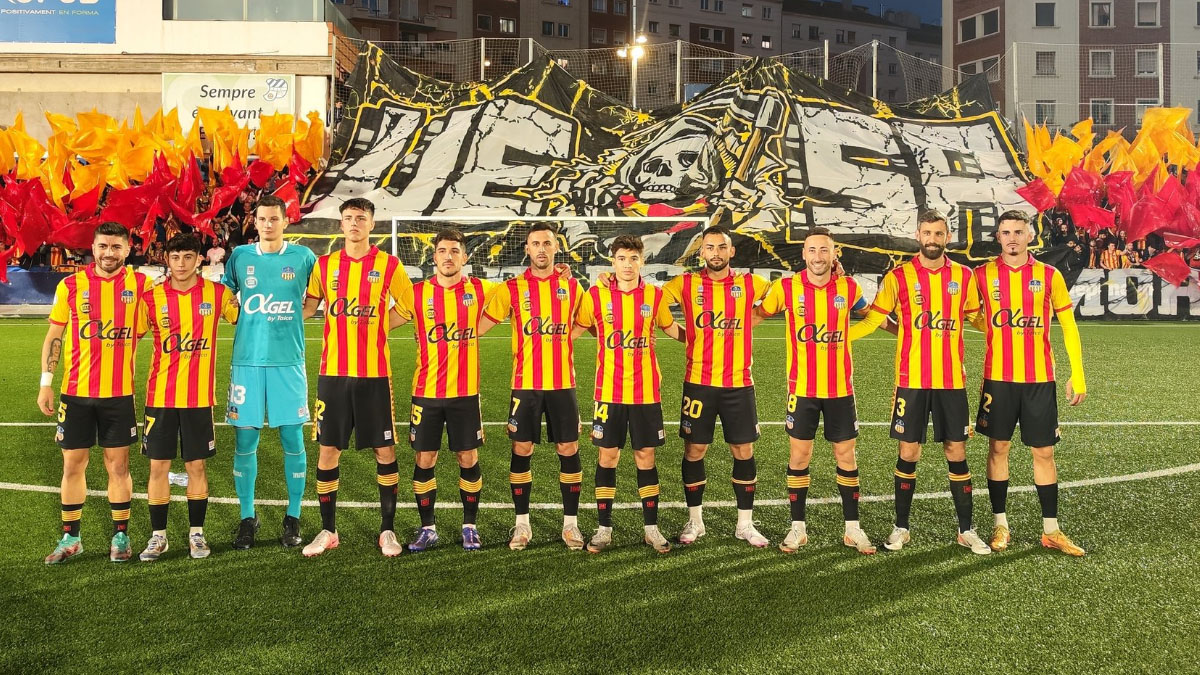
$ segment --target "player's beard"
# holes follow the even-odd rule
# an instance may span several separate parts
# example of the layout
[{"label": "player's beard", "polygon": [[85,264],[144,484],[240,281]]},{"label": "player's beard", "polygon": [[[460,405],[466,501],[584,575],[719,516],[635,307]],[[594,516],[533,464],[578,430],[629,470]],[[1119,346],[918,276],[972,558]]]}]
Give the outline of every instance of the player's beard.
[{"label": "player's beard", "polygon": [[821,261],[808,264],[807,267],[808,271],[813,275],[820,277],[829,273],[831,266],[828,262]]},{"label": "player's beard", "polygon": [[99,268],[106,273],[111,273],[122,267],[123,261],[118,258],[102,258],[97,261]]},{"label": "player's beard", "polygon": [[921,255],[928,260],[937,260],[943,255],[945,247],[930,243],[932,244],[927,244],[921,247]]},{"label": "player's beard", "polygon": [[729,267],[729,260],[718,260],[716,261],[706,261],[706,269],[711,273],[718,273],[723,271]]},{"label": "player's beard", "polygon": [[532,259],[532,265],[533,269],[539,272],[545,272],[553,268],[554,264],[552,257],[547,256],[544,262],[540,261],[536,257]]}]

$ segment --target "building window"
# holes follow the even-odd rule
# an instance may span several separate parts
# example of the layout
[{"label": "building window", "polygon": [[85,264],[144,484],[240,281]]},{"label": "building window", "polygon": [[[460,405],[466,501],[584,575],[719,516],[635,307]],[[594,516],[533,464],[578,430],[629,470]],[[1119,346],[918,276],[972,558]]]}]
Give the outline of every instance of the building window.
[{"label": "building window", "polygon": [[1197,76],[1200,77],[1200,51],[1196,51],[1197,63]]},{"label": "building window", "polygon": [[626,32],[622,30],[613,30],[612,35],[612,42],[617,45],[626,44],[627,40],[626,36]]},{"label": "building window", "polygon": [[888,75],[896,75],[898,72],[898,64],[894,63],[888,63]]},{"label": "building window", "polygon": [[986,74],[989,82],[1000,82],[999,56],[982,59],[982,63],[981,72]]},{"label": "building window", "polygon": [[380,31],[379,27],[365,26],[361,29],[362,38],[369,41],[378,41],[380,38]]},{"label": "building window", "polygon": [[802,38],[802,26],[799,24],[792,24],[792,30],[791,35],[793,39],[798,39]]},{"label": "building window", "polygon": [[999,33],[999,10],[995,9],[985,13],[982,16],[983,30],[981,35],[986,36]]},{"label": "building window", "polygon": [[897,38],[894,36],[889,36],[888,41],[889,46],[894,47],[898,46],[897,45]]},{"label": "building window", "polygon": [[710,10],[710,0],[699,0],[699,8],[702,10]]},{"label": "building window", "polygon": [[1035,5],[1035,26],[1040,27],[1055,27],[1055,2],[1037,2]]},{"label": "building window", "polygon": [[768,5],[764,5],[762,8],[762,19],[772,19],[772,7]]},{"label": "building window", "polygon": [[593,12],[606,13],[608,8],[607,4],[607,0],[591,0],[591,9]]},{"label": "building window", "polygon": [[1051,126],[1055,125],[1056,101],[1050,100],[1037,100],[1035,104],[1035,124],[1040,125]]},{"label": "building window", "polygon": [[680,37],[681,33],[681,24],[669,24],[669,35],[675,37]]},{"label": "building window", "polygon": [[1089,53],[1089,76],[1095,78],[1110,78],[1114,77],[1113,61],[1113,50],[1091,50]]},{"label": "building window", "polygon": [[508,34],[516,33],[515,20],[510,18],[499,18],[499,28],[501,33]]},{"label": "building window", "polygon": [[699,39],[705,42],[720,43],[724,42],[724,29],[705,27],[699,27]]},{"label": "building window", "polygon": [[1113,99],[1090,99],[1090,116],[1096,125],[1113,125],[1113,109],[1114,111]]},{"label": "building window", "polygon": [[477,15],[477,29],[483,31],[492,31],[492,17],[489,15],[481,15]]},{"label": "building window", "polygon": [[613,13],[617,15],[626,15],[628,12],[628,0],[613,0]]},{"label": "building window", "polygon": [[1090,19],[1090,27],[1112,27],[1112,2],[1109,0],[1098,1],[1092,0],[1090,4],[1089,21]]},{"label": "building window", "polygon": [[977,23],[975,17],[970,17],[959,21],[959,42],[964,42],[975,39],[977,37],[976,30],[976,25]]},{"label": "building window", "polygon": [[995,9],[959,20],[959,42],[966,42],[980,37],[984,37],[999,33],[999,9]]},{"label": "building window", "polygon": [[714,11],[720,12],[724,13],[724,0],[713,0]]},{"label": "building window", "polygon": [[1136,4],[1136,26],[1141,27],[1157,27],[1159,24],[1159,4],[1158,0],[1138,0]]},{"label": "building window", "polygon": [[741,16],[747,18],[753,18],[753,6],[749,4],[743,4],[741,8]]},{"label": "building window", "polygon": [[1056,52],[1052,51],[1039,51],[1035,53],[1035,76],[1056,76]]},{"label": "building window", "polygon": [[819,27],[814,25],[809,27],[809,40],[818,41],[820,37]]},{"label": "building window", "polygon": [[590,32],[590,42],[596,44],[603,44],[607,43],[607,29],[592,28]]},{"label": "building window", "polygon": [[1197,16],[1196,25],[1200,27],[1200,2],[1197,2]]},{"label": "building window", "polygon": [[547,36],[553,36],[555,31],[555,23],[551,21],[542,21],[542,35]]},{"label": "building window", "polygon": [[744,46],[750,46],[752,39],[752,35],[747,33],[741,33],[741,44]]},{"label": "building window", "polygon": [[673,7],[679,7],[680,5],[681,0],[668,0],[668,6]]},{"label": "building window", "polygon": [[837,29],[835,33],[835,43],[840,44],[844,44],[846,41],[846,31],[843,29]]},{"label": "building window", "polygon": [[772,41],[770,35],[763,35],[760,42],[760,47],[763,49],[772,49]]},{"label": "building window", "polygon": [[446,18],[453,18],[454,15],[452,6],[439,5],[434,6],[434,14],[439,17]]},{"label": "building window", "polygon": [[1158,55],[1157,50],[1135,50],[1136,75],[1139,77],[1156,77],[1158,73]]},{"label": "building window", "polygon": [[1148,109],[1153,107],[1157,107],[1159,103],[1157,99],[1137,99],[1135,107],[1136,122],[1140,125],[1141,124]]},{"label": "building window", "polygon": [[972,76],[978,74],[978,66],[977,62],[973,62],[962,64],[959,69],[960,74],[959,79],[960,83]]},{"label": "building window", "polygon": [[557,26],[558,36],[564,38],[570,38],[570,24],[560,23]]},{"label": "building window", "polygon": [[659,22],[655,21],[649,21],[647,24],[647,28],[648,32],[657,34],[659,31]]}]

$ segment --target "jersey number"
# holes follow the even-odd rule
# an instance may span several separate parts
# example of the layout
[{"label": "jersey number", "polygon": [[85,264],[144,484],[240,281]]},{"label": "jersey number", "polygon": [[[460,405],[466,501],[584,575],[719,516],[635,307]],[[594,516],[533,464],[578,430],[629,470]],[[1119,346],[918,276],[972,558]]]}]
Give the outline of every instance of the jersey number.
[{"label": "jersey number", "polygon": [[607,423],[608,419],[608,403],[596,403],[594,410],[594,419],[598,419],[603,423]]},{"label": "jersey number", "polygon": [[992,394],[984,392],[983,395],[984,400],[982,406],[983,411],[990,414],[990,407],[993,400]]},{"label": "jersey number", "polygon": [[790,394],[788,398],[787,407],[787,412],[792,413],[796,411],[798,400],[798,396],[794,394]]},{"label": "jersey number", "polygon": [[65,422],[67,407],[67,403],[60,402],[59,406],[58,411],[57,419],[60,424]]},{"label": "jersey number", "polygon": [[246,395],[246,387],[239,385],[231,385],[230,390],[229,401],[235,405],[241,405],[245,403]]},{"label": "jersey number", "polygon": [[700,417],[703,405],[703,401],[698,399],[693,399],[686,396],[683,398],[682,411],[683,414],[694,419]]},{"label": "jersey number", "polygon": [[320,399],[316,399],[314,407],[314,421],[312,433],[312,440],[316,442],[319,438],[320,432],[320,427],[323,420],[323,416],[326,406],[324,401]]},{"label": "jersey number", "polygon": [[410,420],[411,425],[415,426],[419,426],[422,419],[423,407],[418,405],[412,405]]},{"label": "jersey number", "polygon": [[895,411],[895,417],[903,417],[905,414],[906,406],[906,402],[904,398],[897,398],[896,402]]},{"label": "jersey number", "polygon": [[146,420],[144,432],[145,437],[148,438],[155,423],[156,418],[151,416],[146,416]]},{"label": "jersey number", "polygon": [[512,407],[510,413],[510,417],[515,417],[519,406],[521,401],[518,398],[514,397],[512,399]]}]

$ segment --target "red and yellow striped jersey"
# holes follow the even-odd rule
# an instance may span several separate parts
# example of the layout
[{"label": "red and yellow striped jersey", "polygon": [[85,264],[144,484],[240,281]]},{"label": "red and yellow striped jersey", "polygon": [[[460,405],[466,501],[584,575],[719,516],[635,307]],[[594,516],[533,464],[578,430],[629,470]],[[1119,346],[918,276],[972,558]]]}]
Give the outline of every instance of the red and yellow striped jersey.
[{"label": "red and yellow striped jersey", "polygon": [[752,371],[753,351],[751,320],[755,303],[767,290],[769,282],[752,274],[731,274],[720,280],[712,279],[705,268],[697,273],[689,272],[674,278],[662,288],[670,304],[679,303],[683,314],[686,339],[685,382],[713,387],[745,387],[753,385]]},{"label": "red and yellow striped jersey", "polygon": [[850,276],[835,277],[819,287],[810,282],[806,271],[773,282],[760,307],[767,316],[786,310],[787,333],[787,368],[790,394],[811,398],[838,398],[853,395],[853,368],[849,330],[851,310],[861,299],[862,293],[856,281]]},{"label": "red and yellow striped jersey", "polygon": [[1013,268],[998,259],[976,269],[974,273],[986,321],[986,346],[984,366],[984,379],[1008,382],[1025,383],[1051,382],[1055,380],[1053,355],[1049,337],[1050,318],[1059,312],[1072,311],[1072,303],[1062,275],[1053,267],[1036,260],[1030,255],[1026,264]]},{"label": "red and yellow striped jersey", "polygon": [[870,311],[886,315],[894,310],[898,317],[895,384],[899,387],[922,389],[957,389],[965,387],[963,324],[979,312],[979,301],[973,274],[969,268],[946,259],[943,266],[935,270],[928,270],[915,258],[908,263],[898,266],[885,276]]},{"label": "red and yellow striped jersey", "polygon": [[323,299],[325,306],[324,334],[320,370],[320,375],[346,377],[391,377],[390,350],[387,342],[389,327],[388,315],[392,298],[397,301],[412,285],[399,259],[372,246],[362,258],[352,258],[341,250],[319,257],[310,277],[307,293],[309,297]]},{"label": "red and yellow striped jersey", "polygon": [[139,336],[151,331],[154,345],[145,405],[152,407],[189,408],[211,407],[215,402],[215,374],[217,350],[216,342],[218,321],[222,316],[232,324],[238,317],[239,305],[235,294],[222,284],[199,278],[191,288],[185,291],[175,290],[168,281],[143,293],[137,332]]},{"label": "red and yellow striped jersey", "polygon": [[98,276],[94,263],[59,282],[49,317],[51,323],[64,326],[62,353],[66,355],[66,370],[61,387],[61,394],[93,398],[105,398],[131,395],[133,391],[134,359],[138,305],[143,294],[150,286],[146,276],[125,267],[109,278]]},{"label": "red and yellow striped jersey", "polygon": [[578,325],[587,328],[595,326],[598,340],[594,400],[601,403],[642,404],[660,402],[660,373],[655,351],[655,326],[666,328],[674,322],[663,290],[642,281],[631,291],[619,291],[615,280],[609,284],[592,286],[584,295],[577,319]]},{"label": "red and yellow striped jersey", "polygon": [[511,386],[515,390],[556,390],[576,387],[571,332],[576,314],[584,293],[576,279],[555,274],[541,279],[527,269],[523,275],[509,279],[490,301],[487,314],[501,320],[512,315],[512,351],[514,358]]},{"label": "red and yellow striped jersey", "polygon": [[[502,285],[465,275],[456,285],[447,288],[440,285],[436,279],[424,279],[403,293],[396,310],[403,316],[414,320],[414,336],[417,342],[416,368],[413,381],[413,397],[454,398],[479,394],[480,369],[479,356],[479,324],[492,295]],[[490,314],[488,319],[498,323]]]}]

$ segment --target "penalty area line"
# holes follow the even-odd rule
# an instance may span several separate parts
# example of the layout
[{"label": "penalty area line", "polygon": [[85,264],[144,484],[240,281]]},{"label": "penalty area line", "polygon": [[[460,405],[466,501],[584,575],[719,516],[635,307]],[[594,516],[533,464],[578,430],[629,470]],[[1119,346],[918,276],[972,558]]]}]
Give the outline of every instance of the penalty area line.
[{"label": "penalty area line", "polygon": [[[1067,489],[1154,479],[1196,472],[1200,471],[1200,462],[1164,469],[1113,476],[1078,480],[1059,483],[1060,488]],[[60,487],[0,482],[0,489],[6,490],[58,494]],[[379,508],[378,502],[351,501],[339,501],[337,506],[348,508]],[[494,510],[508,510],[514,508],[509,502],[481,502],[478,508]],[[913,499],[943,499],[951,496],[949,491],[914,494]],[[894,500],[894,495],[866,495],[861,497],[861,502],[888,502]],[[756,499],[756,506],[781,506],[789,504],[787,499]],[[840,503],[840,496],[808,499],[807,504],[816,505]],[[712,500],[704,505],[713,508],[730,508],[736,506],[736,502],[729,500]],[[235,497],[209,497],[208,503],[236,505],[240,503]],[[257,499],[254,504],[264,506],[287,506],[287,500],[271,499]],[[529,508],[539,510],[557,510],[563,508],[557,503],[532,503]],[[617,502],[612,507],[619,509],[641,509],[641,502]],[[1032,485],[1009,487],[1009,493],[1033,493],[1037,489]],[[685,508],[687,502],[661,502],[658,507],[672,509]],[[457,510],[461,506],[453,501],[436,504],[437,509]],[[87,495],[93,497],[106,497],[106,491],[88,490]],[[315,500],[302,500],[302,506],[315,507],[320,503]],[[171,495],[171,501],[186,502],[186,495]],[[133,493],[132,499],[147,500],[146,493]],[[413,504],[396,504],[400,509],[415,509]],[[580,503],[584,507],[595,508],[595,503]],[[982,488],[974,492],[986,494],[988,489]]]}]

